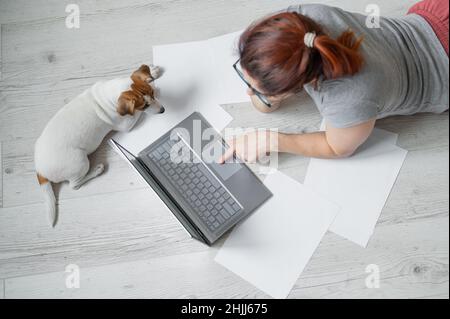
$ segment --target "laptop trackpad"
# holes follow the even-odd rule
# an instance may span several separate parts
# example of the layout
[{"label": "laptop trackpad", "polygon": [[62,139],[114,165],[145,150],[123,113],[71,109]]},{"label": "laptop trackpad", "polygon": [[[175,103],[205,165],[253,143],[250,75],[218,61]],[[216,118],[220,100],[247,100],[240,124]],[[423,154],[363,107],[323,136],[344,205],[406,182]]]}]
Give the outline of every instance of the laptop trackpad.
[{"label": "laptop trackpad", "polygon": [[223,180],[227,180],[239,171],[243,167],[239,160],[234,159],[232,163],[219,164],[218,162],[219,158],[223,155],[226,149],[221,142],[217,141],[210,145],[205,148],[202,155],[203,161],[219,175]]}]

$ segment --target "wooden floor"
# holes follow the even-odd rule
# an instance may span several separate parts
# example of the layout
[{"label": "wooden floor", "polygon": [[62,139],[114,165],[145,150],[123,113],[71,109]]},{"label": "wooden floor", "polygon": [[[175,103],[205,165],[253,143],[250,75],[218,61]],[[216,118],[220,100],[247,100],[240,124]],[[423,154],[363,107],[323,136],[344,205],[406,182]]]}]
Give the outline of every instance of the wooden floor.
[{"label": "wooden floor", "polygon": [[[0,298],[66,297],[159,298],[263,298],[269,297],[213,261],[220,243],[211,249],[190,239],[156,196],[122,160],[105,144],[92,157],[93,163],[107,162],[108,172],[76,192],[64,185],[57,187],[61,220],[56,229],[49,229],[34,171],[33,145],[46,123],[62,105],[98,80],[128,75],[139,64],[152,62],[152,45],[203,39],[242,29],[255,18],[300,1],[272,0],[113,0],[103,1],[77,0],[81,10],[81,29],[71,31],[65,27],[65,4],[73,1],[47,0],[0,0],[1,53],[0,112],[0,154],[1,158],[0,193]],[[378,127],[399,133],[399,145],[410,152],[381,217],[374,236],[366,250],[331,233],[327,234],[289,296],[297,298],[449,298],[449,119],[447,113],[442,115],[428,114],[410,117],[398,117],[380,121]],[[301,96],[273,115],[258,114],[248,104],[223,106],[234,118],[233,126],[278,128],[288,132],[311,131],[317,129],[322,119],[307,96]],[[281,156],[280,169],[302,183],[309,160],[301,157]],[[414,0],[378,0],[383,15],[396,16],[404,13]],[[379,289],[368,289],[365,284],[366,268],[370,263],[380,266],[381,285]],[[69,263],[80,267],[81,285],[79,289],[67,289],[65,268]],[[371,0],[321,1],[362,13]]]}]

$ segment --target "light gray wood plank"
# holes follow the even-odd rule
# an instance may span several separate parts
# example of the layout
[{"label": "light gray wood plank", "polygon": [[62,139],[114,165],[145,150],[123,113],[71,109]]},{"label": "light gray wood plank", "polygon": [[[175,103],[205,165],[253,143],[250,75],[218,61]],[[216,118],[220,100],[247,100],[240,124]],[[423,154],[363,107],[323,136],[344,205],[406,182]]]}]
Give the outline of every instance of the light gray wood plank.
[{"label": "light gray wood plank", "polygon": [[3,161],[2,144],[0,140],[0,142],[0,208],[3,207]]},{"label": "light gray wood plank", "polygon": [[[65,4],[71,3],[58,0],[33,0],[33,5],[30,5],[30,0],[17,0],[13,1],[5,0],[0,0],[0,23],[17,23],[35,20],[39,20],[65,16]],[[130,0],[125,2],[118,0],[98,1],[94,2],[87,0],[78,0],[77,3],[80,7],[83,14],[93,15],[99,12],[108,12],[122,9],[126,7],[144,7],[154,5],[164,6],[168,1],[164,0]],[[404,14],[406,8],[414,4],[414,0],[401,0],[394,3],[390,2],[379,1],[383,15],[392,16],[398,16]],[[317,1],[311,0],[306,3],[321,3],[333,5],[338,5],[347,10],[364,13],[364,9],[367,4],[371,3],[370,0],[363,0],[356,3],[352,0]],[[171,2],[178,4],[176,0]],[[218,2],[217,0],[208,0]]]},{"label": "light gray wood plank", "polygon": [[6,298],[191,298],[234,298],[244,296],[250,298],[262,298],[266,296],[244,281],[236,280],[235,276],[213,262],[214,251],[206,252],[173,256],[121,264],[108,265],[101,267],[80,269],[80,289],[66,289],[65,282],[67,274],[63,271],[35,276],[7,279]]},{"label": "light gray wood plank", "polygon": [[[5,0],[1,0],[0,3],[0,23],[13,23],[17,24],[37,20],[46,20],[54,18],[63,18],[66,16],[65,9],[66,5],[75,2],[56,0],[34,0],[32,6],[29,0],[17,0],[13,1]],[[103,12],[109,12],[129,7],[145,7],[158,5],[162,5],[167,0],[131,0],[127,1],[113,0],[92,1],[88,0],[77,0],[76,2],[79,6],[82,15],[94,15]]]},{"label": "light gray wood plank", "polygon": [[[17,23],[38,20],[45,20],[53,18],[64,18],[66,14],[65,11],[65,6],[70,2],[66,2],[58,0],[34,0],[32,6],[28,0],[18,0],[14,1],[2,0],[0,2],[0,23]],[[124,2],[119,0],[99,1],[94,2],[87,0],[79,0],[76,2],[80,7],[82,15],[94,15],[102,12],[106,12],[110,13],[116,10],[132,7],[137,7],[142,8],[154,6],[162,6],[168,1],[140,0],[132,0]],[[171,1],[175,3],[178,1]]]},{"label": "light gray wood plank", "polygon": [[5,297],[4,293],[5,291],[5,284],[3,279],[0,279],[0,299],[4,299]]},{"label": "light gray wood plank", "polygon": [[[320,246],[290,295],[290,298],[416,298],[439,294],[448,296],[449,282],[449,270],[448,251],[449,247],[448,234],[449,226],[448,217],[414,221],[393,225],[382,225],[376,229],[373,240],[367,249],[361,248],[332,234],[327,235]],[[379,265],[381,281],[379,289],[367,289],[365,282],[367,277],[366,267],[371,264]]]},{"label": "light gray wood plank", "polygon": [[427,149],[426,148],[422,151],[413,151],[409,153],[380,218],[378,225],[385,224],[399,224],[408,220],[441,217],[448,216],[449,212],[449,169],[448,165],[449,157],[449,151],[448,146],[433,150]]},{"label": "light gray wood plank", "polygon": [[0,22],[0,81],[2,81],[2,52],[3,52],[2,47],[2,25]]},{"label": "light gray wood plank", "polygon": [[203,251],[208,247],[191,239],[172,214],[163,204],[154,192],[149,189],[113,193],[59,201],[59,221],[56,228],[50,228],[43,203],[12,208],[3,208],[0,212],[0,278],[13,277],[59,270],[68,263],[76,263],[83,267],[108,264],[174,254]]},{"label": "light gray wood plank", "polygon": [[[432,295],[445,295],[448,290],[448,260],[445,255],[448,248],[448,240],[445,233],[448,229],[448,217],[431,221],[415,221],[402,225],[400,235],[396,226],[382,226],[376,234],[378,246],[364,250],[329,234],[317,251],[303,275],[299,279],[289,298],[407,298],[426,297]],[[267,296],[233,274],[212,262],[217,249],[205,252],[179,255],[128,263],[91,268],[80,267],[81,289],[66,289],[65,282],[66,275],[63,271],[32,276],[6,279],[6,298],[263,298]],[[381,271],[381,282],[380,289],[368,289],[365,285],[365,267],[370,264],[379,264]]]}]

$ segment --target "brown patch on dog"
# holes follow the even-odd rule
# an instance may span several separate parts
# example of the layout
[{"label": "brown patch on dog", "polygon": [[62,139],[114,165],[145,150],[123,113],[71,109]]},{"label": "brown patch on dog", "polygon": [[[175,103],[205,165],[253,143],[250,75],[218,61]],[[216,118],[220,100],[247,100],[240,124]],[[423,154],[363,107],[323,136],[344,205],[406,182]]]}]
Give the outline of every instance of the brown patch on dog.
[{"label": "brown patch on dog", "polygon": [[37,177],[39,185],[41,185],[45,184],[49,182],[49,180],[38,173],[37,172]]},{"label": "brown patch on dog", "polygon": [[122,116],[129,115],[134,115],[137,110],[144,110],[148,105],[145,96],[153,100],[155,99],[154,95],[155,95],[154,89],[152,87],[149,83],[153,78],[151,74],[150,68],[146,65],[142,65],[139,69],[134,72],[131,76],[133,83],[131,86],[131,90],[122,93],[118,100],[117,112]]},{"label": "brown patch on dog", "polygon": [[147,82],[153,79],[150,68],[148,65],[141,65],[141,67],[132,74],[131,77],[133,80],[133,81],[137,80],[141,80]]}]

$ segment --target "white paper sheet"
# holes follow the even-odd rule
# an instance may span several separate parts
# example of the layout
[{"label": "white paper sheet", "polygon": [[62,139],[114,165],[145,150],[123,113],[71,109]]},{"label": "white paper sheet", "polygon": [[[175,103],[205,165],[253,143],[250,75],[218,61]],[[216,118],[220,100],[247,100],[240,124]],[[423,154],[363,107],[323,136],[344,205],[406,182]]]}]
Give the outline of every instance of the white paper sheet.
[{"label": "white paper sheet", "polygon": [[329,160],[312,159],[308,168],[305,180],[305,185],[341,206],[342,210],[330,227],[331,231],[360,245],[366,247],[372,235],[377,222],[407,155],[406,151],[392,144],[393,137],[388,135],[388,142],[376,134],[368,140],[354,156],[346,159]]},{"label": "white paper sheet", "polygon": [[339,211],[339,207],[333,203],[311,191],[301,184],[281,173],[277,172],[266,179],[265,184],[273,192],[274,196],[245,221],[234,229],[214,260],[263,291],[275,298],[286,298]]},{"label": "white paper sheet", "polygon": [[163,114],[149,115],[144,114],[143,118],[130,133],[117,133],[113,138],[135,155],[183,120],[193,112],[198,110],[218,132],[227,126],[233,118],[217,104],[216,100],[217,84],[215,78],[212,59],[209,52],[209,44],[203,41],[158,46],[153,47],[154,64],[163,68],[164,72],[161,78],[154,83],[161,91],[160,101],[167,111]]},{"label": "white paper sheet", "polygon": [[249,102],[251,101],[247,93],[247,86],[239,77],[232,66],[238,60],[239,56],[238,44],[239,38],[243,31],[239,31],[207,40],[210,50],[217,76],[217,80],[219,85],[219,89],[217,93],[217,102],[220,104],[225,104]]}]

